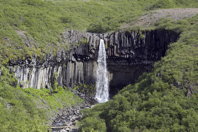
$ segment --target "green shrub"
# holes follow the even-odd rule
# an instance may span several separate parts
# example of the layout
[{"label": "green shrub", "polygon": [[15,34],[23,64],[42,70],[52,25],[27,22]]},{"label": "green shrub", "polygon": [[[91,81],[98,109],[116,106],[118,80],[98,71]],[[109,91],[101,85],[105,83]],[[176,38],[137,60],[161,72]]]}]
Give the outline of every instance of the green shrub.
[{"label": "green shrub", "polygon": [[174,8],[175,6],[174,0],[162,0],[164,1],[159,0],[153,5],[152,5],[151,9],[162,8]]},{"label": "green shrub", "polygon": [[88,117],[90,118],[86,118],[86,119],[82,121],[84,122],[82,126],[81,127],[81,131],[86,132],[106,132],[106,126],[104,120],[102,120],[98,118],[92,117]]},{"label": "green shrub", "polygon": [[23,0],[22,3],[33,6],[41,6],[45,4],[43,0]]}]

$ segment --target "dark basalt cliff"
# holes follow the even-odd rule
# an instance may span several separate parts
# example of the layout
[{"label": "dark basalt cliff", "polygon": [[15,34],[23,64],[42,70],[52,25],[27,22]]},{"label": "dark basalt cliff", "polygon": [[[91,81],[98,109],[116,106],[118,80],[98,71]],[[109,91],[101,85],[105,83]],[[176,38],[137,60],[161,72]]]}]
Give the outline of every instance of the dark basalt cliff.
[{"label": "dark basalt cliff", "polygon": [[56,56],[50,55],[46,55],[45,59],[41,60],[37,58],[22,60],[14,61],[10,61],[9,65],[11,69],[15,74],[21,87],[31,87],[40,89],[41,88],[48,88],[52,86],[57,79],[59,85],[63,85],[65,86],[72,87],[81,83],[94,84],[96,79],[96,74],[97,60],[98,48],[100,39],[104,39],[106,47],[107,53],[107,61],[109,74],[110,86],[110,93],[113,94],[118,90],[127,84],[134,83],[137,78],[144,72],[150,71],[153,63],[159,59],[164,56],[169,44],[176,41],[179,36],[179,34],[173,31],[167,30],[163,30],[140,31],[120,31],[111,33],[101,34],[86,33],[75,31],[67,31],[62,34],[62,39],[64,42],[74,46],[68,51],[60,50]]}]

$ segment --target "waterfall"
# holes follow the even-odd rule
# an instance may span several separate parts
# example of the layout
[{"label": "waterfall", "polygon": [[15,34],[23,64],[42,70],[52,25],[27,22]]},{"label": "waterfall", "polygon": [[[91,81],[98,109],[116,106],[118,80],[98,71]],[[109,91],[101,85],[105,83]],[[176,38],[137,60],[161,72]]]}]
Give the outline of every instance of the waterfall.
[{"label": "waterfall", "polygon": [[107,72],[106,55],[105,47],[104,42],[105,41],[101,39],[100,42],[98,56],[98,61],[97,59],[98,64],[97,68],[97,72],[96,89],[96,93],[95,97],[98,102],[101,103],[108,101],[109,97],[109,88]]}]

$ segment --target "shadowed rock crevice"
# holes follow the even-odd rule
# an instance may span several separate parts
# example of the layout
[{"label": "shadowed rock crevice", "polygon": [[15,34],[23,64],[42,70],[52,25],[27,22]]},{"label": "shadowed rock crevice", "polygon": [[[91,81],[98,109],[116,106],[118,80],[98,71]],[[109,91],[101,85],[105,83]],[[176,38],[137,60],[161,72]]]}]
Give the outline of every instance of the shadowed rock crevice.
[{"label": "shadowed rock crevice", "polygon": [[179,34],[173,31],[161,29],[160,30],[140,31],[119,31],[111,33],[99,34],[90,33],[74,31],[67,31],[62,34],[62,40],[71,45],[71,50],[67,51],[61,50],[57,52],[56,56],[48,54],[45,59],[31,58],[24,60],[10,61],[9,65],[11,69],[15,74],[18,80],[18,83],[24,88],[29,87],[38,88],[36,89],[45,88],[50,88],[57,79],[59,85],[63,86],[72,87],[79,84],[83,83],[88,84],[95,84],[96,78],[96,73],[98,50],[99,42],[101,38],[104,39],[106,48],[107,56],[107,65],[109,73],[110,87],[110,94],[113,95],[123,87],[129,84],[134,83],[141,74],[145,72],[149,72],[152,68],[153,63],[159,60],[165,55],[167,49],[169,44],[176,41],[179,36]]}]

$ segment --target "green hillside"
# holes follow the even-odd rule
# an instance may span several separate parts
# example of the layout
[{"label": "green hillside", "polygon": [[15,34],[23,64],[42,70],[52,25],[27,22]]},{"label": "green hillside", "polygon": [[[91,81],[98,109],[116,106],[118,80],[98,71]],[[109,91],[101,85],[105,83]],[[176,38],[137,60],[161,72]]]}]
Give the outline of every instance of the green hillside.
[{"label": "green hillside", "polygon": [[[101,0],[0,0],[0,131],[7,132],[47,131],[49,116],[55,111],[66,106],[70,106],[82,101],[66,88],[64,89],[57,86],[53,92],[48,90],[22,89],[17,86],[17,81],[9,71],[6,64],[10,59],[23,59],[29,56],[43,56],[47,53],[55,53],[58,49],[63,48],[67,49],[70,47],[61,41],[61,34],[66,30],[72,29],[99,33],[118,30],[122,24],[130,23],[142,15],[156,9],[171,8],[189,8],[198,7],[198,0]],[[198,129],[198,106],[197,102],[198,82],[198,16],[176,22],[164,19],[157,23],[151,28],[164,28],[182,32],[178,41],[170,46],[166,56],[160,61],[155,64],[153,71],[142,76],[136,84],[128,86],[121,91],[111,100],[104,104],[100,104],[92,109],[86,111],[86,117],[80,122],[81,130],[86,132],[95,131],[101,132],[106,130],[114,132],[126,132],[132,130],[136,132],[147,131],[176,131],[181,132],[185,131],[194,132]],[[30,40],[30,46],[24,43],[24,36]]]},{"label": "green hillside", "polygon": [[[67,44],[62,43],[60,36],[60,34],[66,30],[70,29],[85,30],[92,32],[104,32],[118,29],[121,24],[130,22],[145,12],[156,9],[161,8],[191,7],[198,7],[196,0],[190,0],[186,1],[182,0],[166,0],[162,2],[159,0],[8,0],[0,0],[0,23],[1,21],[0,30],[0,57],[1,63],[6,63],[9,59],[13,59],[22,58],[25,56],[31,56],[35,53],[38,57],[44,55],[43,53],[55,52],[57,48],[63,47],[68,48]],[[26,45],[22,40],[20,33],[24,34],[32,41],[32,45]]]}]

